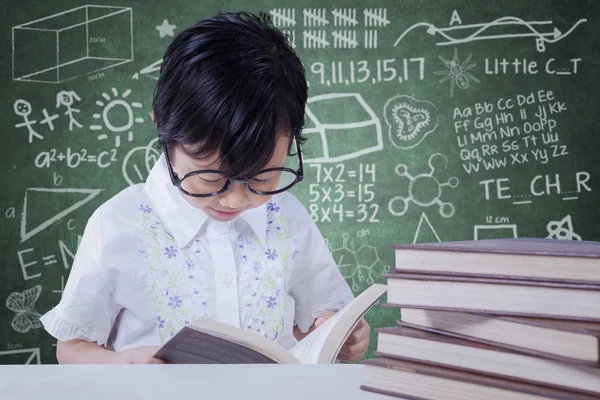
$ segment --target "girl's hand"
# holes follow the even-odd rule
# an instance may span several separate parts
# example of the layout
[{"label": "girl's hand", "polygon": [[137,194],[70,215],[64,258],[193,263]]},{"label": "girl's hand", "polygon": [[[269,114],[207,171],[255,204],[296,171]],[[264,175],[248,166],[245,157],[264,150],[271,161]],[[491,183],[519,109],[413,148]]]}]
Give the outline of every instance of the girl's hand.
[{"label": "girl's hand", "polygon": [[153,354],[158,350],[159,346],[147,346],[145,347],[141,347],[133,348],[117,353],[118,357],[118,362],[125,364],[164,364],[163,360],[153,357]]},{"label": "girl's hand", "polygon": [[[360,361],[365,355],[369,345],[370,327],[363,317],[358,323],[351,334],[343,345],[337,358],[341,361],[350,362]],[[328,311],[319,316],[314,323],[315,327],[318,327],[336,313]]]}]

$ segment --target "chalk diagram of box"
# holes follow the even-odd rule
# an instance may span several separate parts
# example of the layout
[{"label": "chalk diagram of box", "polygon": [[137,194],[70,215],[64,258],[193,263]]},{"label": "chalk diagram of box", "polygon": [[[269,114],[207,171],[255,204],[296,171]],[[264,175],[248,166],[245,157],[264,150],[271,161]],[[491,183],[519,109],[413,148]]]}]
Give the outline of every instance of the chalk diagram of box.
[{"label": "chalk diagram of box", "polygon": [[511,238],[518,238],[517,231],[518,228],[516,224],[492,224],[490,225],[474,225],[474,240],[492,239]]},{"label": "chalk diagram of box", "polygon": [[308,98],[306,113],[309,120],[303,132],[308,140],[303,151],[304,161],[308,163],[334,163],[356,158],[383,149],[382,133],[380,120],[359,93],[329,93]]},{"label": "chalk diagram of box", "polygon": [[12,58],[13,80],[20,81],[51,83],[59,83],[100,71],[133,61],[133,40],[132,7],[85,5],[12,27]]}]

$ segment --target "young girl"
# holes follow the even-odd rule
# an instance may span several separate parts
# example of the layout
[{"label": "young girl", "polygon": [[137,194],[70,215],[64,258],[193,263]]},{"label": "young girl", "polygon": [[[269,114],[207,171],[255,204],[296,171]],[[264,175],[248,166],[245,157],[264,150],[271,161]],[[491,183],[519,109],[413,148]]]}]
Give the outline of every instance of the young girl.
[{"label": "young girl", "polygon": [[[307,84],[303,66],[284,35],[272,27],[266,15],[220,13],[216,17],[201,21],[179,34],[167,48],[155,94],[152,114],[164,152],[153,167],[145,184],[128,187],[97,209],[88,221],[60,303],[41,318],[46,330],[58,340],[57,358],[60,363],[161,363],[152,356],[159,346],[185,325],[199,317],[207,317],[260,334],[288,348],[352,300],[353,295],[334,262],[321,235],[305,208],[287,190],[302,181],[301,134],[307,97]],[[363,318],[347,341],[338,359],[355,362],[363,357],[369,344],[369,327]],[[286,161],[294,163],[293,168],[285,167]]]}]

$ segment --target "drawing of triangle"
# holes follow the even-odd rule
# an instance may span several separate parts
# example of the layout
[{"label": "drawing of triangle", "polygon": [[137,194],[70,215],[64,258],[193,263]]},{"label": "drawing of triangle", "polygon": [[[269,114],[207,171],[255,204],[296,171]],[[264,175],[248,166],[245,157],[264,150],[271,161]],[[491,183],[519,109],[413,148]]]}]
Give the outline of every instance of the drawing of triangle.
[{"label": "drawing of triangle", "polygon": [[34,364],[41,364],[40,353],[40,348],[29,348],[27,349],[20,349],[16,350],[0,351],[0,364],[21,364],[25,365]]},{"label": "drawing of triangle", "polygon": [[[85,189],[63,188],[28,188],[25,192],[22,214],[20,234],[22,243],[29,239],[76,210],[100,194],[105,189]],[[47,219],[48,211],[54,209],[54,215]],[[65,208],[64,204],[72,204]]]},{"label": "drawing of triangle", "polygon": [[[413,244],[418,243],[428,243],[438,241],[436,242],[441,242],[441,241],[437,233],[429,221],[425,213],[422,213],[421,217],[418,224],[413,241]],[[425,221],[425,226],[423,225]]]},{"label": "drawing of triangle", "polygon": [[[158,74],[160,71],[163,59],[159,59],[159,60],[142,69],[140,72],[141,75],[146,75],[151,78],[158,80]],[[156,75],[152,75],[155,74],[156,72]]]}]

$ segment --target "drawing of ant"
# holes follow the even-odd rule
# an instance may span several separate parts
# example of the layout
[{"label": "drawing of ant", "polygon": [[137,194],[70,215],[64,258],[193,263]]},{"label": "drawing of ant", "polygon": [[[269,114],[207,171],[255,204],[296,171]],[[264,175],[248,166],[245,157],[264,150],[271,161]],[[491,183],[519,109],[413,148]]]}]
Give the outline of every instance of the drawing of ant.
[{"label": "drawing of ant", "polygon": [[470,85],[469,79],[470,79],[480,84],[480,81],[467,71],[476,66],[475,63],[467,65],[472,58],[472,54],[469,54],[462,64],[460,62],[457,48],[454,49],[454,55],[452,59],[448,60],[438,55],[438,57],[448,69],[448,71],[434,71],[434,74],[439,75],[446,75],[445,77],[439,80],[439,84],[451,79],[450,96],[453,97],[454,89],[455,84],[459,89],[467,89]]}]

